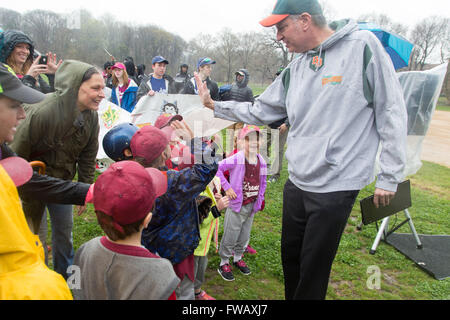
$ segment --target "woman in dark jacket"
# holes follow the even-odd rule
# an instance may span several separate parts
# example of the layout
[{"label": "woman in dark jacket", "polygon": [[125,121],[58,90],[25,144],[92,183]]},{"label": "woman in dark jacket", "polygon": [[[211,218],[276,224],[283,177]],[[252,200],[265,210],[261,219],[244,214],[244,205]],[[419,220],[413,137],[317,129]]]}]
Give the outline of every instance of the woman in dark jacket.
[{"label": "woman in dark jacket", "polygon": [[[99,125],[97,110],[101,101],[105,96],[103,92],[104,84],[103,78],[98,70],[87,64],[76,61],[66,60],[57,71],[55,86],[56,92],[45,96],[45,100],[35,105],[25,105],[25,109],[27,118],[18,126],[14,141],[10,144],[11,148],[21,157],[31,161],[43,161],[46,165],[46,173],[50,176],[70,181],[78,174],[78,181],[89,184],[93,183],[94,179],[98,143]],[[73,222],[71,205],[63,205],[28,199],[24,199],[23,204],[24,211],[27,216],[34,216],[38,213],[43,214],[45,207],[49,209],[50,216],[52,223],[52,247],[54,269],[66,278],[68,266],[72,264],[74,256],[72,238],[72,230]],[[40,239],[46,249],[45,239]]]},{"label": "woman in dark jacket", "polygon": [[[58,68],[62,62],[61,59],[57,64],[57,59],[55,55],[50,52],[47,55],[47,65],[39,64],[40,55],[34,58],[35,51],[33,42],[27,35],[20,31],[16,30],[8,30],[0,34],[0,62],[5,63],[11,67],[22,82],[26,85],[44,93],[54,92],[54,76]],[[47,77],[48,83],[44,80],[43,73]]]}]

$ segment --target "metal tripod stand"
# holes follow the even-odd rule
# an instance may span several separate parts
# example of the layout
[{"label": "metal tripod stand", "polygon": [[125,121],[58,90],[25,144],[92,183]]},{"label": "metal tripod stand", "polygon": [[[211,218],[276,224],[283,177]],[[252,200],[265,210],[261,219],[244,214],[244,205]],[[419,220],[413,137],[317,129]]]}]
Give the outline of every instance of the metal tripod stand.
[{"label": "metal tripod stand", "polygon": [[[406,219],[398,225],[393,228],[394,229],[389,230],[389,226],[390,216],[383,219],[380,227],[377,234],[369,253],[373,255],[375,253],[381,239],[386,240],[388,236],[393,233],[406,223],[408,223],[410,227],[412,233],[416,241],[418,250],[423,248],[423,247],[413,223],[412,219],[407,208],[403,210]],[[361,231],[363,223],[362,223],[356,228]]]}]

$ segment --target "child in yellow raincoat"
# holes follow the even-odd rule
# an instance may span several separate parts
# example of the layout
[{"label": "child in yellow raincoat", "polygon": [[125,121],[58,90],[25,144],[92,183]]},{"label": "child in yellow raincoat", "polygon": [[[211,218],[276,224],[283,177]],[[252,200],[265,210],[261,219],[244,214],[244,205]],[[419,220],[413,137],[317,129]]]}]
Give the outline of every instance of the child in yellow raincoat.
[{"label": "child in yellow raincoat", "polygon": [[[72,294],[62,276],[48,269],[44,262],[44,252],[38,237],[31,232],[27,224],[16,187],[26,183],[31,177],[33,172],[29,164],[24,159],[16,157],[10,157],[3,160],[0,151],[0,296],[0,300],[47,299],[72,299]],[[33,89],[26,87],[18,80],[13,71],[4,64],[0,64],[0,144],[12,142],[14,136],[15,128],[21,120],[25,119],[25,113],[22,106],[22,102],[33,104],[42,100],[45,96]]]},{"label": "child in yellow raincoat", "polygon": [[[206,189],[200,196],[206,197],[212,201],[211,211],[209,211],[207,216],[200,224],[200,233],[201,239],[197,248],[194,252],[194,269],[195,279],[194,283],[195,295],[195,300],[216,300],[207,294],[201,287],[204,281],[205,272],[208,262],[207,256],[213,235],[216,247],[216,251],[217,253],[218,242],[219,216],[217,212],[227,208],[229,204],[229,199],[227,196],[223,197],[220,193],[221,188],[220,185],[220,179],[216,176],[211,182]],[[217,189],[216,193],[212,192]],[[214,207],[216,207],[218,211],[215,210]]]},{"label": "child in yellow raincoat", "polygon": [[4,161],[0,161],[0,274],[0,300],[23,300],[27,299],[40,300],[72,299],[72,295],[63,277],[47,267],[44,262],[44,252],[38,237],[31,232],[26,221],[21,205],[16,187],[10,177],[1,164]]}]

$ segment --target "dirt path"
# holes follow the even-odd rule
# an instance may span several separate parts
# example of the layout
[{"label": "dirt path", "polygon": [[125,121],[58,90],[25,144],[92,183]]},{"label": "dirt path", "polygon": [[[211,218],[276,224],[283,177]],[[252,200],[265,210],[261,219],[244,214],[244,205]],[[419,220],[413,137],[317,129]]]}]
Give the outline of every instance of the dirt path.
[{"label": "dirt path", "polygon": [[424,140],[422,148],[421,159],[424,160],[440,164],[450,168],[450,112],[446,111],[438,111],[436,110],[433,116],[430,127]]}]

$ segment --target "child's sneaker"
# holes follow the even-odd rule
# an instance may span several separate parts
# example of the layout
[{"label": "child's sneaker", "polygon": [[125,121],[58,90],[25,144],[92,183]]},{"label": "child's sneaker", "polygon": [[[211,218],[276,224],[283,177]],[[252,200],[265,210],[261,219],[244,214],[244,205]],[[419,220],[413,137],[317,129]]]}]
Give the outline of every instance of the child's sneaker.
[{"label": "child's sneaker", "polygon": [[219,274],[221,275],[224,280],[229,281],[234,281],[235,279],[233,274],[231,270],[231,266],[227,263],[227,264],[220,266],[218,269]]},{"label": "child's sneaker", "polygon": [[244,261],[242,259],[237,262],[233,262],[233,265],[237,267],[244,275],[248,275],[252,273]]},{"label": "child's sneaker", "polygon": [[257,251],[249,245],[248,245],[245,250],[245,253],[247,253],[251,255],[257,254]]},{"label": "child's sneaker", "polygon": [[195,300],[216,300],[216,299],[210,296],[203,290],[198,294],[195,294]]}]

